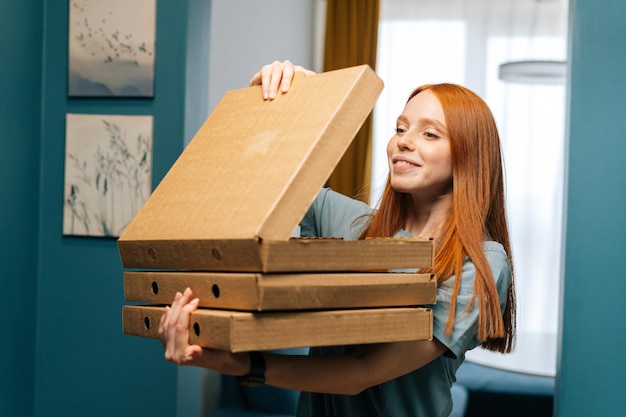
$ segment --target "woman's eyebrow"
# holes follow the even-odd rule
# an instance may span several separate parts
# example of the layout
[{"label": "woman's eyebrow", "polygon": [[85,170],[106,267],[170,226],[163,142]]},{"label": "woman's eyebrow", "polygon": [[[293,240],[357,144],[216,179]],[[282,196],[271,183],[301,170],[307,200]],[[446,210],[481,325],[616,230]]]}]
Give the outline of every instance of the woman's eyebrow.
[{"label": "woman's eyebrow", "polygon": [[402,122],[406,124],[409,124],[408,118],[405,115],[401,114],[397,119],[397,123]]},{"label": "woman's eyebrow", "polygon": [[[438,129],[447,132],[447,129],[445,125],[440,121],[436,119],[428,118],[419,118],[418,120],[418,124],[423,125],[432,125]],[[397,123],[406,123],[404,124],[410,125],[411,124],[408,118],[403,114],[397,118]]]},{"label": "woman's eyebrow", "polygon": [[433,125],[437,128],[446,131],[447,129],[445,124],[438,120],[430,118],[420,118],[419,120],[420,124]]}]

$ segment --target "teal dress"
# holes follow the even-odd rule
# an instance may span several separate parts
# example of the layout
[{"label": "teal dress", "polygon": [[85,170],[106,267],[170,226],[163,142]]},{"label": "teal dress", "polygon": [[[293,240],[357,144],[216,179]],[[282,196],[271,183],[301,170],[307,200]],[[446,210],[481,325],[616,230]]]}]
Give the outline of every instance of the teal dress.
[{"label": "teal dress", "polygon": [[[468,311],[464,311],[472,297],[475,275],[475,266],[467,258],[463,266],[463,278],[457,301],[457,314],[452,334],[448,337],[444,333],[448,315],[454,277],[440,285],[437,292],[437,304],[425,306],[433,309],[433,336],[448,348],[446,353],[423,367],[401,377],[367,389],[358,395],[336,395],[301,392],[296,413],[297,417],[429,417],[448,416],[452,409],[451,387],[455,380],[456,371],[465,359],[465,352],[478,346],[481,342],[477,339],[478,319],[478,310],[475,305]],[[346,239],[357,239],[367,222],[372,210],[368,205],[349,198],[325,188],[319,194],[301,223],[301,235],[308,237],[342,237]],[[498,291],[501,308],[505,307],[511,277],[510,264],[501,244],[487,240],[484,244],[485,255],[491,267]],[[348,353],[357,347],[351,346],[311,348],[310,354],[316,356],[339,355]],[[411,237],[406,231],[400,231],[396,237]]]}]

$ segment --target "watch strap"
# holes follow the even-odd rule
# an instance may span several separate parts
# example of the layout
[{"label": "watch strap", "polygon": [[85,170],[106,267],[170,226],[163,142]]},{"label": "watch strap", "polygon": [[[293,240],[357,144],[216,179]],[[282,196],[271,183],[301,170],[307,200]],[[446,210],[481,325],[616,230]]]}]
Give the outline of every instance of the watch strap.
[{"label": "watch strap", "polygon": [[252,387],[260,385],[265,383],[265,361],[263,356],[261,352],[255,351],[249,352],[250,364],[250,369],[248,373],[242,376],[238,376],[237,379],[240,385]]}]

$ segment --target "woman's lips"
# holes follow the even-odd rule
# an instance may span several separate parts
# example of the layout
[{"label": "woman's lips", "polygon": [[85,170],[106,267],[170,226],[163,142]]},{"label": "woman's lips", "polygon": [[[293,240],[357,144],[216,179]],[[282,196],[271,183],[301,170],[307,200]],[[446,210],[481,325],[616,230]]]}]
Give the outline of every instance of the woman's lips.
[{"label": "woman's lips", "polygon": [[392,159],[392,163],[394,167],[394,168],[401,169],[406,169],[414,167],[420,167],[421,165],[417,163],[416,162],[404,157],[395,157],[393,158]]}]

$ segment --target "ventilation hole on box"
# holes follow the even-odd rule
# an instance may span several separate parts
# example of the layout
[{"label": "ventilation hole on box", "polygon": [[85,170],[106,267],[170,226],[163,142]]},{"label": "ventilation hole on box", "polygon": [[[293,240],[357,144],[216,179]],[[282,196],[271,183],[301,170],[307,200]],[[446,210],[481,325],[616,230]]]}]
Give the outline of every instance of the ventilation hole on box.
[{"label": "ventilation hole on box", "polygon": [[148,255],[150,260],[154,262],[156,262],[157,258],[157,254],[155,249],[153,248],[149,248],[148,251]]},{"label": "ventilation hole on box", "polygon": [[195,322],[193,326],[193,329],[196,336],[200,336],[200,327],[199,323]]},{"label": "ventilation hole on box", "polygon": [[219,298],[220,296],[220,289],[218,285],[217,284],[213,284],[212,288],[212,292],[215,298]]},{"label": "ventilation hole on box", "polygon": [[222,257],[222,253],[220,249],[216,247],[217,248],[213,248],[211,252],[213,257],[216,261],[221,261]]},{"label": "ventilation hole on box", "polygon": [[150,319],[149,317],[145,317],[144,320],[144,326],[146,330],[150,330]]},{"label": "ventilation hole on box", "polygon": [[156,295],[157,295],[159,290],[158,285],[158,284],[155,280],[151,285],[153,294]]}]

